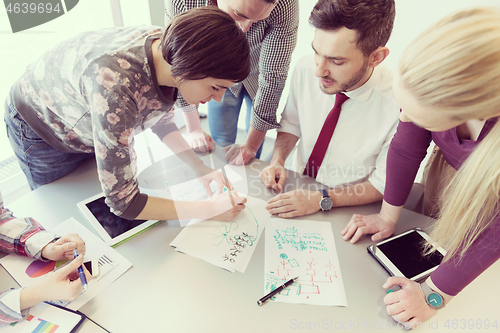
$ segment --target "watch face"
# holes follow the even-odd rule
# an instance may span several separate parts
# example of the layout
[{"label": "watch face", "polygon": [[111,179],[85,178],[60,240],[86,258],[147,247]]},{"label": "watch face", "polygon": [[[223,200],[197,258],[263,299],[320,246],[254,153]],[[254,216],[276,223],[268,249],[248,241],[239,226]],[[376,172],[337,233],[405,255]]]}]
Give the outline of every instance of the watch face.
[{"label": "watch face", "polygon": [[333,205],[333,203],[330,197],[324,197],[320,202],[320,206],[322,210],[326,211],[331,209]]},{"label": "watch face", "polygon": [[434,307],[438,307],[442,305],[442,298],[439,294],[435,293],[430,293],[427,297],[427,302],[430,306]]}]

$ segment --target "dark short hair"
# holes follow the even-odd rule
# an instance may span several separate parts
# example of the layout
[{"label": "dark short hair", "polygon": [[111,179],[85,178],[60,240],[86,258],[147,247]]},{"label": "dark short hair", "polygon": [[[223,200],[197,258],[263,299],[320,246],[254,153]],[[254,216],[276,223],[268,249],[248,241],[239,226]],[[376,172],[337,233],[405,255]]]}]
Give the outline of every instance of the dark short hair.
[{"label": "dark short hair", "polygon": [[343,27],[357,31],[356,45],[366,57],[379,47],[385,46],[391,34],[395,16],[395,4],[394,0],[319,0],[313,9],[309,19],[309,23],[316,28],[327,31],[337,30]]},{"label": "dark short hair", "polygon": [[237,82],[243,81],[250,74],[250,50],[248,42],[244,33],[237,25],[231,16],[214,6],[208,6],[189,10],[174,16],[165,29],[161,41],[161,50],[163,57],[171,66],[173,77],[179,77],[184,80],[196,80],[209,77]]}]

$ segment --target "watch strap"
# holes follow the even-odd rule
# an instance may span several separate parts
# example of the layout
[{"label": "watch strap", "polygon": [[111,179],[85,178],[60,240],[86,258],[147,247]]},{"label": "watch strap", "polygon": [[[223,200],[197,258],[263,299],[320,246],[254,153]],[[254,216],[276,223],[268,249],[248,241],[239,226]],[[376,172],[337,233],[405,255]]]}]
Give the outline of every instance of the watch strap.
[{"label": "watch strap", "polygon": [[320,189],[320,194],[321,192],[322,197],[330,197],[327,190],[323,189]]},{"label": "watch strap", "polygon": [[432,307],[437,309],[441,309],[445,306],[444,302],[444,298],[442,295],[435,291],[431,289],[425,281],[420,285],[420,286],[425,295],[425,299],[427,304]]}]

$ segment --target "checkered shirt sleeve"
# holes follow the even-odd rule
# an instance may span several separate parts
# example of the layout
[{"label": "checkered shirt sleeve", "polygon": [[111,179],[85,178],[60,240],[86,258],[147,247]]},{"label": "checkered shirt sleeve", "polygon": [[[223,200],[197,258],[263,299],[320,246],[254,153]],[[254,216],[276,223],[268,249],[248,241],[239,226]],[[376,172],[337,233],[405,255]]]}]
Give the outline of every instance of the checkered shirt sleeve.
[{"label": "checkered shirt sleeve", "polygon": [[[277,111],[288,73],[292,53],[296,45],[299,20],[299,7],[298,0],[278,0],[276,5],[269,17],[252,25],[246,34],[250,46],[251,70],[250,74],[243,82],[233,85],[230,89],[235,96],[239,95],[243,85],[253,100],[253,108],[251,124],[254,129],[264,131],[280,127],[276,115]],[[198,7],[213,5],[212,0],[165,0],[165,23],[169,22],[177,14],[190,9]],[[176,106],[183,107],[185,112],[193,112],[194,108],[184,108],[188,105],[180,95]]]}]

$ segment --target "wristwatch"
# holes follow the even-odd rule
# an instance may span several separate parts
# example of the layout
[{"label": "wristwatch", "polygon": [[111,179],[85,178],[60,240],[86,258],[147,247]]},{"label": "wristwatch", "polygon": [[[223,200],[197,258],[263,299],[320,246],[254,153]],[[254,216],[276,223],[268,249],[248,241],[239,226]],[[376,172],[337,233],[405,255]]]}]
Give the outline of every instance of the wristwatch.
[{"label": "wristwatch", "polygon": [[328,211],[332,208],[333,204],[333,202],[328,193],[327,190],[323,189],[320,190],[320,191],[322,195],[322,198],[319,203],[320,208],[324,211]]},{"label": "wristwatch", "polygon": [[425,299],[428,305],[434,308],[439,309],[443,308],[445,306],[444,302],[444,298],[438,293],[434,291],[428,286],[426,282],[423,282],[420,286],[425,295]]}]

